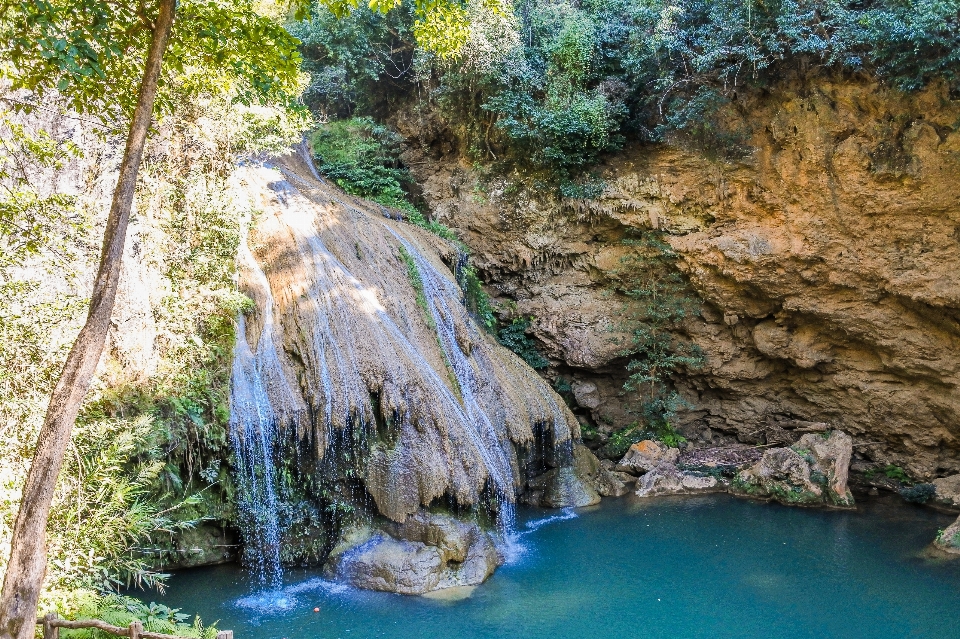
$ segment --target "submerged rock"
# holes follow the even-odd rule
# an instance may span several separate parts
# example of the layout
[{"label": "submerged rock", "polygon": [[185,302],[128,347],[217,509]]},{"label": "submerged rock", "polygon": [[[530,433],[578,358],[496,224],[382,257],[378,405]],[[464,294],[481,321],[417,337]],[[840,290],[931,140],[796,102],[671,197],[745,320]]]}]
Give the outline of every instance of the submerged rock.
[{"label": "submerged rock", "polygon": [[645,440],[632,445],[617,466],[616,470],[636,475],[641,475],[652,470],[663,462],[675,464],[679,456],[679,449],[663,446],[652,440]]},{"label": "submerged rock", "polygon": [[767,449],[758,463],[738,474],[731,486],[732,493],[771,499],[790,505],[819,505],[824,504],[842,507],[852,506],[854,501],[847,484],[852,445],[852,439],[840,430],[827,434],[806,434],[793,447]]},{"label": "submerged rock", "polygon": [[359,588],[407,594],[422,594],[440,589],[477,585],[486,580],[503,561],[490,533],[485,531],[475,522],[459,520],[449,515],[420,511],[401,524],[391,525],[388,529],[391,534],[378,534],[349,549],[332,556],[327,568],[338,577]]},{"label": "submerged rock", "polygon": [[636,496],[641,497],[650,497],[662,495],[716,492],[723,489],[716,478],[708,475],[704,476],[681,471],[673,464],[669,462],[663,462],[639,478]]}]

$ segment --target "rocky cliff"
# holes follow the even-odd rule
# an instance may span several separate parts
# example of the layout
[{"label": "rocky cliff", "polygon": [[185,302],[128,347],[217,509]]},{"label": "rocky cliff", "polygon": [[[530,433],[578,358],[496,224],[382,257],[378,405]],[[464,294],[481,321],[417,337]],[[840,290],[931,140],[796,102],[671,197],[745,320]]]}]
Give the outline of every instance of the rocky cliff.
[{"label": "rocky cliff", "polygon": [[705,367],[676,376],[673,382],[692,407],[678,416],[679,430],[693,441],[794,442],[802,433],[834,426],[854,436],[854,468],[875,463],[902,465],[914,478],[926,479],[960,472],[960,170],[960,101],[938,86],[908,96],[868,81],[819,81],[813,86],[784,86],[739,100],[730,125],[748,132],[749,157],[732,162],[672,145],[628,147],[598,168],[607,186],[595,201],[566,201],[506,177],[490,177],[461,157],[455,140],[434,122],[401,115],[395,124],[410,142],[405,156],[435,217],[457,231],[474,252],[477,266],[513,313],[535,317],[531,331],[553,362],[552,374],[569,378],[580,415],[609,433],[630,423],[635,397],[621,390],[626,374],[615,332],[626,300],[612,293],[612,274],[627,251],[620,240],[639,229],[665,230],[681,269],[703,301],[701,316],[688,321],[682,330],[705,351]]}]

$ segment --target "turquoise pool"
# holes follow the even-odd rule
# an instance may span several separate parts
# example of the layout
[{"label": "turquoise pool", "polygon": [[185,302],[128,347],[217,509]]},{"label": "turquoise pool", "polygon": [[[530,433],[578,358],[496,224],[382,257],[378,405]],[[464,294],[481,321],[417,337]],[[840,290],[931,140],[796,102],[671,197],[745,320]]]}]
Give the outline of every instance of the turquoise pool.
[{"label": "turquoise pool", "polygon": [[236,566],[197,569],[173,575],[165,597],[148,595],[234,630],[238,639],[362,639],[380,637],[399,639],[649,639],[936,638],[960,638],[960,563],[926,558],[923,552],[932,537],[953,518],[888,497],[862,501],[856,511],[797,509],[718,495],[665,498],[642,502],[632,498],[605,500],[599,507],[565,512],[520,511],[520,551],[487,582],[462,599],[442,600],[352,590],[323,579],[317,571],[289,572],[283,591],[253,596],[242,571]]}]

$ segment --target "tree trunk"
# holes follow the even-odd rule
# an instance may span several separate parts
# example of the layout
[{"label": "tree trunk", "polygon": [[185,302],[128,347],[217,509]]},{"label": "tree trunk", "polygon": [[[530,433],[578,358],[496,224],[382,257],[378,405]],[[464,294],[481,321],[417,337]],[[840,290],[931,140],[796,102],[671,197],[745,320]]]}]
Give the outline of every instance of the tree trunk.
[{"label": "tree trunk", "polygon": [[160,0],[145,69],[105,230],[100,263],[94,284],[87,320],[69,354],[58,382],[52,394],[33,460],[23,489],[20,507],[14,527],[9,560],[0,597],[0,639],[31,639],[35,636],[37,607],[46,569],[45,535],[49,512],[59,472],[81,403],[88,390],[104,347],[115,301],[127,228],[143,151],[151,122],[163,57],[170,35],[175,13],[176,0]]}]

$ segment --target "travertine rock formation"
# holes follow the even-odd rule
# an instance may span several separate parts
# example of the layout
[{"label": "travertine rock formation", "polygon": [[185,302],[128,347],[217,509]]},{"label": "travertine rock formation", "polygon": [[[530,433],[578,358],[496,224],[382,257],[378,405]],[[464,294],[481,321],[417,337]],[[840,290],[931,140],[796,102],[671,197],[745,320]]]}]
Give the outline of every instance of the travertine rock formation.
[{"label": "travertine rock formation", "polygon": [[818,81],[780,88],[738,104],[754,153],[744,161],[730,162],[669,146],[630,147],[600,168],[608,185],[599,201],[565,203],[540,192],[512,189],[507,178],[484,181],[454,153],[431,148],[431,127],[401,118],[397,126],[413,141],[406,156],[437,219],[459,230],[491,285],[516,303],[516,313],[535,317],[533,333],[568,380],[579,407],[602,429],[611,431],[633,422],[615,330],[625,302],[610,294],[612,276],[626,250],[620,242],[632,229],[665,229],[694,288],[704,301],[702,317],[689,322],[685,329],[706,354],[706,368],[679,376],[674,382],[694,407],[680,417],[681,431],[693,440],[791,444],[803,433],[838,427],[853,436],[856,453],[867,460],[901,465],[918,480],[960,472],[960,106],[960,101],[938,85],[908,96],[867,81]]},{"label": "travertine rock formation", "polygon": [[245,342],[239,344],[232,385],[232,423],[241,464],[270,466],[270,459],[251,459],[263,445],[251,447],[247,443],[269,429],[296,435],[308,473],[330,476],[339,464],[353,464],[365,491],[371,495],[380,514],[399,522],[441,497],[466,507],[489,497],[511,502],[523,485],[524,450],[545,449],[556,456],[553,466],[563,466],[562,454],[579,435],[579,425],[561,400],[534,371],[477,326],[461,301],[463,295],[443,260],[456,263],[455,247],[412,225],[389,219],[389,210],[348,196],[312,175],[307,164],[292,155],[275,167],[250,165],[239,172],[240,185],[259,216],[250,240],[256,260],[244,259],[242,281],[259,308],[246,322]]}]

